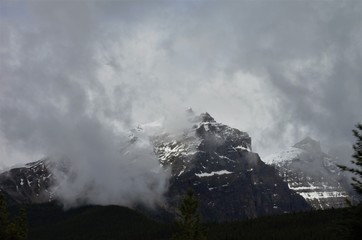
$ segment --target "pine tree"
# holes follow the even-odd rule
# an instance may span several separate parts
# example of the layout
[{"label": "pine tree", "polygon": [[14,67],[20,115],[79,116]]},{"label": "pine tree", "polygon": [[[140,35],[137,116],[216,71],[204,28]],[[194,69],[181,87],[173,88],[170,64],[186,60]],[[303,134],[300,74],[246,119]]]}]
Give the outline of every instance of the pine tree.
[{"label": "pine tree", "polygon": [[8,228],[9,220],[7,211],[6,206],[5,200],[1,194],[0,195],[0,239],[6,239],[8,234],[7,232]]},{"label": "pine tree", "polygon": [[355,175],[352,179],[352,183],[351,184],[354,189],[358,194],[362,196],[362,124],[360,123],[356,125],[356,129],[352,129],[354,137],[355,135],[356,141],[353,147],[354,152],[352,156],[353,157],[352,164],[356,165],[356,167],[355,168],[342,165],[338,165],[338,167],[342,169],[344,171],[348,171],[354,174]]},{"label": "pine tree", "polygon": [[21,209],[18,216],[12,221],[10,220],[6,206],[5,200],[3,196],[0,193],[0,239],[3,240],[25,240],[27,237],[27,229],[26,216],[25,209]]},{"label": "pine tree", "polygon": [[[337,166],[343,170],[350,172],[355,175],[352,179],[352,183],[351,184],[354,190],[362,197],[362,124],[360,123],[356,125],[356,129],[353,129],[353,134],[356,139],[355,145],[354,143],[353,147],[354,153],[353,152],[351,163],[355,165],[355,167],[349,167],[342,165]],[[349,211],[350,215],[347,221],[343,225],[342,223],[342,228],[346,234],[345,239],[359,239],[362,234],[362,224],[361,220],[362,216],[362,204],[358,207],[350,208]]]},{"label": "pine tree", "polygon": [[20,209],[18,217],[17,217],[15,222],[18,230],[18,234],[17,234],[19,238],[17,238],[21,240],[23,239],[27,239],[28,231],[27,227],[27,223],[26,212],[24,208]]},{"label": "pine tree", "polygon": [[175,240],[207,240],[205,232],[201,224],[201,218],[198,212],[198,201],[192,189],[188,188],[185,196],[179,208],[179,218],[176,222],[179,228],[180,232],[174,235],[172,239]]}]

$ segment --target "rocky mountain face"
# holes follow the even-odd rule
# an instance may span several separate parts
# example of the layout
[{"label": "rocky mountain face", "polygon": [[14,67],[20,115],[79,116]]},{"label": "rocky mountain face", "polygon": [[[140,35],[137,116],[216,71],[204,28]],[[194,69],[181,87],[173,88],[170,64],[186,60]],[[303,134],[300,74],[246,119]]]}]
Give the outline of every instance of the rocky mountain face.
[{"label": "rocky mountain face", "polygon": [[50,190],[51,185],[52,181],[52,175],[47,164],[51,164],[45,159],[34,162],[26,164],[25,166],[19,167],[14,168],[0,174],[0,192],[3,192],[12,203],[41,203],[53,200],[52,199],[52,194]]},{"label": "rocky mountain face", "polygon": [[[181,134],[171,134],[164,132],[151,137],[155,152],[159,158],[161,166],[171,170],[170,186],[166,195],[167,202],[161,209],[174,215],[182,197],[188,187],[192,187],[199,198],[200,211],[205,221],[228,221],[252,218],[260,216],[296,211],[309,210],[310,206],[302,196],[291,190],[275,168],[264,163],[257,153],[252,152],[251,139],[248,134],[217,122],[207,113],[196,116],[190,111],[189,118],[192,127],[184,130]],[[0,174],[0,189],[16,202],[21,203],[39,203],[53,200],[54,182],[50,169],[52,168],[50,161],[44,159]],[[137,133],[131,135],[130,143],[137,141]],[[138,128],[136,132],[143,129]]]},{"label": "rocky mountain face", "polygon": [[56,190],[55,181],[56,181],[53,175],[53,171],[67,175],[69,171],[69,161],[65,158],[59,158],[57,162],[51,161],[47,158],[46,158],[26,164],[22,166],[18,166],[6,171],[0,173],[0,193],[6,196],[8,204],[34,204],[54,201],[54,194]]},{"label": "rocky mountain face", "polygon": [[186,189],[190,186],[194,189],[199,199],[200,211],[204,219],[210,221],[226,221],[253,218],[258,216],[305,210],[310,208],[303,198],[288,188],[288,186],[278,174],[274,167],[266,165],[256,153],[252,152],[251,139],[247,133],[238,130],[216,122],[209,114],[206,113],[194,118],[193,128],[185,130],[183,134],[178,136],[170,136],[166,134],[153,138],[155,149],[163,166],[171,168],[170,186],[167,195],[170,211],[175,209]]},{"label": "rocky mountain face", "polygon": [[297,143],[292,147],[282,152],[271,155],[264,159],[266,163],[275,166],[278,170],[280,175],[288,185],[290,189],[294,190],[300,195],[305,198],[308,203],[315,209],[320,209],[346,207],[346,198],[350,198],[349,192],[350,188],[345,176],[336,165],[336,159],[322,151],[319,142],[318,142],[308,137]]}]

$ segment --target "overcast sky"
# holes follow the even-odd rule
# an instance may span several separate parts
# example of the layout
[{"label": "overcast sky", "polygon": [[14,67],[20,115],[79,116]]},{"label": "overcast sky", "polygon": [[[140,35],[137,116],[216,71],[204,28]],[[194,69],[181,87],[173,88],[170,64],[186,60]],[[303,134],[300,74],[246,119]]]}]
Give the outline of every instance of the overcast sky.
[{"label": "overcast sky", "polygon": [[[251,135],[254,150],[264,156],[293,144],[307,135],[319,140],[325,150],[334,149],[347,154],[353,141],[351,130],[356,123],[362,120],[362,1],[355,0],[321,1],[266,1],[50,1],[12,1],[1,0],[0,5],[0,168],[22,162],[29,162],[49,154],[57,154],[81,146],[79,151],[89,151],[104,142],[112,146],[125,135],[126,130],[140,123],[150,122],[165,116],[171,118],[190,106],[197,112],[208,112],[218,121],[247,132]],[[108,150],[109,146],[100,146],[97,152]]]}]

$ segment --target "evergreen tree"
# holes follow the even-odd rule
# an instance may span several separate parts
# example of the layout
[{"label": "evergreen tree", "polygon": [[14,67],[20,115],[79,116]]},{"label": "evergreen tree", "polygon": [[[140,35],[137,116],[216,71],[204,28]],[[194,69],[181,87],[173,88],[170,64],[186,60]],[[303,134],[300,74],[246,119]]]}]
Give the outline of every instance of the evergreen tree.
[{"label": "evergreen tree", "polygon": [[6,239],[7,235],[8,226],[9,222],[8,215],[6,207],[6,204],[4,199],[2,195],[0,193],[0,239]]},{"label": "evergreen tree", "polygon": [[26,216],[25,209],[21,209],[18,216],[13,220],[10,220],[7,210],[5,201],[4,197],[0,194],[0,239],[3,240],[25,240],[27,237],[27,231]]},{"label": "evergreen tree", "polygon": [[207,240],[203,227],[201,225],[201,218],[198,212],[198,201],[192,189],[188,188],[185,196],[183,199],[181,204],[179,208],[179,218],[176,222],[179,228],[180,232],[174,235],[172,239],[175,240]]},{"label": "evergreen tree", "polygon": [[26,212],[24,208],[22,208],[21,210],[20,208],[19,214],[16,219],[15,223],[17,227],[18,232],[18,236],[20,240],[25,239],[27,239],[28,232],[27,223]]},{"label": "evergreen tree", "polygon": [[344,171],[348,171],[354,174],[355,176],[356,177],[352,177],[352,182],[351,184],[354,189],[358,194],[362,196],[362,124],[360,123],[356,125],[356,129],[352,129],[354,137],[355,135],[356,140],[355,144],[353,146],[354,152],[352,156],[353,158],[352,163],[357,167],[349,167],[342,165],[338,165],[338,167],[342,169]]},{"label": "evergreen tree", "polygon": [[[352,172],[355,176],[351,178],[353,179],[351,184],[354,190],[362,197],[362,124],[360,123],[356,125],[356,129],[353,129],[353,134],[356,139],[356,141],[353,147],[354,152],[352,156],[354,158],[350,161],[356,166],[354,167],[349,167],[342,165],[337,166],[344,171]],[[361,223],[362,215],[362,204],[359,205],[361,206],[349,209],[351,213],[347,221],[343,225],[347,230],[346,239],[359,239],[362,234],[362,221]]]}]

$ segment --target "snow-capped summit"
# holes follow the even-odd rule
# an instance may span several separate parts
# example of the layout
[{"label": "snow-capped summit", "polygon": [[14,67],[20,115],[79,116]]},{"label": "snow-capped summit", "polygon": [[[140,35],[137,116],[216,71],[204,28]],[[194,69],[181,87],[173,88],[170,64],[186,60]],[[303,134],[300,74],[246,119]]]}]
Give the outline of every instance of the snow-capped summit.
[{"label": "snow-capped summit", "polygon": [[346,206],[346,199],[350,197],[348,193],[349,187],[346,178],[336,165],[335,158],[323,152],[319,142],[309,137],[307,137],[293,146],[283,151],[269,156],[264,159],[266,163],[274,166],[278,169],[279,173],[288,184],[290,188],[305,198],[314,208],[319,209],[343,207]]}]

